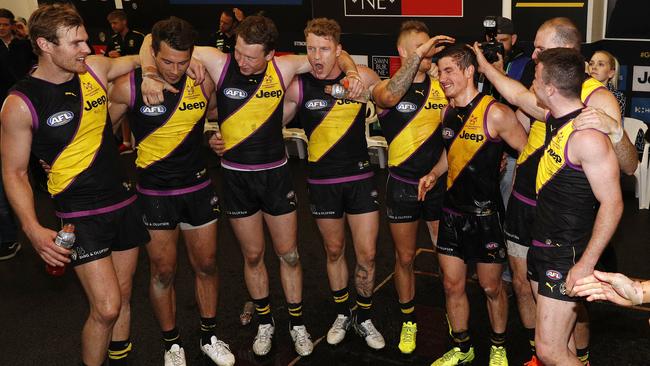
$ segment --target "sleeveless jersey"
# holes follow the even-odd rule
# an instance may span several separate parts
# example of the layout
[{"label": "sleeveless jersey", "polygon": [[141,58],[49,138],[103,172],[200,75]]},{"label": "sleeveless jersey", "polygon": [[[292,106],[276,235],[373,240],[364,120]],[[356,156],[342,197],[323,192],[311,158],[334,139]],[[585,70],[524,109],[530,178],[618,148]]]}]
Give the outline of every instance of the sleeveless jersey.
[{"label": "sleeveless jersey", "polygon": [[76,75],[69,81],[59,84],[54,84],[47,81],[29,76],[17,83],[10,93],[19,96],[28,106],[32,115],[32,140],[31,151],[34,156],[46,162],[51,168],[48,178],[47,187],[54,200],[57,215],[62,218],[79,217],[110,212],[125,206],[135,198],[128,190],[128,184],[124,183],[123,169],[118,158],[118,153],[107,111],[107,95],[106,88],[88,66],[88,72]]},{"label": "sleeveless jersey", "polygon": [[438,161],[444,148],[440,129],[442,109],[448,104],[438,80],[427,76],[423,82],[413,83],[398,104],[378,115],[383,133],[389,143],[388,156],[388,164],[390,173],[409,180],[416,181],[430,172],[433,167]]},{"label": "sleeveless jersey", "polygon": [[597,202],[594,196],[586,176],[580,166],[573,165],[568,158],[568,145],[574,130],[572,121],[582,110],[578,110],[558,119],[550,118],[547,123],[547,144],[539,163],[536,180],[536,190],[538,197],[536,209],[535,225],[532,232],[533,238],[539,245],[562,244],[585,245],[589,239],[595,218],[595,206]]},{"label": "sleeveless jersey", "polygon": [[207,164],[202,153],[203,131],[208,99],[201,86],[194,84],[194,80],[185,76],[174,86],[179,89],[179,93],[166,93],[162,105],[148,106],[143,103],[141,90],[142,76],[141,68],[130,73],[131,85],[131,103],[129,111],[129,119],[132,131],[136,139],[137,151],[136,165],[138,173],[138,189],[166,190],[192,187],[208,181]]},{"label": "sleeveless jersey", "polygon": [[[535,189],[535,183],[537,172],[537,167],[544,148],[546,129],[545,122],[539,121],[533,121],[529,132],[527,144],[517,160],[517,168],[513,190],[513,195],[521,201],[533,206],[535,205],[536,194]],[[604,86],[594,78],[589,77],[582,83],[581,100],[585,105],[593,93]]]},{"label": "sleeveless jersey", "polygon": [[323,91],[325,86],[337,83],[345,76],[342,72],[336,79],[328,80],[317,80],[313,75],[308,73],[299,75],[300,95],[298,106],[298,118],[309,139],[308,150],[309,179],[348,177],[372,171],[369,161],[365,131],[365,118],[366,104],[348,100],[334,98]]},{"label": "sleeveless jersey", "polygon": [[446,209],[455,210],[461,213],[480,215],[486,215],[503,211],[503,202],[500,195],[499,184],[499,165],[502,155],[502,139],[490,137],[487,127],[487,116],[490,108],[496,102],[493,97],[479,93],[466,107],[448,108],[443,118],[443,127],[442,134],[447,153],[448,163],[447,190],[445,194],[443,205]]},{"label": "sleeveless jersey", "polygon": [[285,89],[279,69],[274,60],[268,61],[265,73],[255,75],[242,75],[236,62],[230,54],[228,58],[217,87],[217,103],[219,114],[219,123],[226,150],[222,160],[222,166],[245,170],[256,170],[273,168],[286,163],[285,147],[282,134],[283,100]]}]

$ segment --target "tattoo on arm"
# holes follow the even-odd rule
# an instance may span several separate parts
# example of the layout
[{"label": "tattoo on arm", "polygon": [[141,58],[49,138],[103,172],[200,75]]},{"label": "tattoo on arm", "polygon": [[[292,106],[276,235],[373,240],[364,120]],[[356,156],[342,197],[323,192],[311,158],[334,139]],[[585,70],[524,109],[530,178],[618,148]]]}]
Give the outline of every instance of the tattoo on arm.
[{"label": "tattoo on arm", "polygon": [[370,267],[363,265],[357,263],[355,270],[355,284],[357,293],[365,297],[369,297],[373,294],[374,288],[374,277],[375,275],[374,264]]},{"label": "tattoo on arm", "polygon": [[400,98],[404,95],[410,86],[418,70],[421,58],[417,53],[413,53],[406,61],[389,81],[386,88],[389,93]]}]

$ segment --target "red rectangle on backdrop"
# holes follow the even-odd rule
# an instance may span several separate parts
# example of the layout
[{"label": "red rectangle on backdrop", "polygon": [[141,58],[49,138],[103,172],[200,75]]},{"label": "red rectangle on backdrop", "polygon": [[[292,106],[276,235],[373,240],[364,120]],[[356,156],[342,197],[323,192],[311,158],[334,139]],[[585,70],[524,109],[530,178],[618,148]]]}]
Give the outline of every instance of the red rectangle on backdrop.
[{"label": "red rectangle on backdrop", "polygon": [[401,0],[402,8],[402,15],[415,16],[463,16],[463,0]]}]

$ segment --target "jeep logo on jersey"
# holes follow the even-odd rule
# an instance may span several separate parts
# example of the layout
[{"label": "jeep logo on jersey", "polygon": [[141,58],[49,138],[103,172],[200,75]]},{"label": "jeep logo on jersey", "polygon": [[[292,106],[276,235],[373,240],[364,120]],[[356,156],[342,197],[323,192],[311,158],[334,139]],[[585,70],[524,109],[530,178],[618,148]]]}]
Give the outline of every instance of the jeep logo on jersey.
[{"label": "jeep logo on jersey", "polygon": [[403,113],[409,113],[417,110],[417,106],[413,103],[409,102],[401,102],[396,106],[396,110]]},{"label": "jeep logo on jersey", "polygon": [[158,116],[164,114],[166,111],[166,107],[163,105],[147,106],[145,105],[140,108],[140,113],[147,116]]},{"label": "jeep logo on jersey", "polygon": [[237,88],[225,88],[223,92],[226,97],[239,100],[247,98],[248,95],[247,92]]},{"label": "jeep logo on jersey", "polygon": [[84,107],[84,110],[89,111],[93,109],[106,103],[107,99],[106,95],[102,95],[102,96],[92,101],[87,100],[86,103],[86,107]]},{"label": "jeep logo on jersey", "polygon": [[553,270],[547,270],[546,273],[546,277],[552,280],[558,280],[562,279],[562,274],[557,271]]},{"label": "jeep logo on jersey", "polygon": [[317,110],[322,109],[327,107],[327,101],[320,99],[312,99],[314,100],[310,100],[305,103],[305,108],[309,109],[310,110]]},{"label": "jeep logo on jersey", "polygon": [[68,123],[73,120],[74,116],[74,113],[70,111],[63,111],[54,114],[50,116],[47,120],[47,125],[51,126],[52,127],[56,127],[64,125]]},{"label": "jeep logo on jersey", "polygon": [[481,134],[471,133],[466,132],[468,131],[462,131],[464,132],[459,135],[460,138],[468,140],[477,142],[481,142],[483,141],[485,137]]}]

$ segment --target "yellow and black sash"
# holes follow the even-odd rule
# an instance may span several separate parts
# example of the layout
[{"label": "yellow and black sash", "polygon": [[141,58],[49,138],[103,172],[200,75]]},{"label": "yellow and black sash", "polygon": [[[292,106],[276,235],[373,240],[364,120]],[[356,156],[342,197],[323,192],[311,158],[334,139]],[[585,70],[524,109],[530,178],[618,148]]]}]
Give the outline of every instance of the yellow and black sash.
[{"label": "yellow and black sash", "polygon": [[227,117],[220,125],[221,133],[224,140],[226,151],[227,151],[238,145],[254,133],[269,120],[274,113],[281,105],[283,98],[284,89],[280,74],[272,60],[267,63],[266,72],[256,91],[247,96],[248,98],[239,109]]},{"label": "yellow and black sash", "polygon": [[101,83],[89,72],[78,74],[82,98],[82,102],[77,130],[72,139],[52,163],[47,184],[48,190],[53,196],[62,192],[84,171],[89,168],[96,156],[102,143],[102,132],[105,127],[107,119],[107,93]]},{"label": "yellow and black sash", "polygon": [[467,116],[461,129],[456,133],[456,137],[447,151],[448,161],[447,190],[451,188],[461,173],[473,160],[476,155],[490,140],[489,134],[484,123],[489,107],[496,101],[490,96],[483,96],[471,113]]},{"label": "yellow and black sash", "polygon": [[310,162],[317,162],[335,145],[343,138],[352,126],[357,118],[364,104],[345,100],[336,100],[330,110],[320,123],[315,127],[310,136],[308,149]]},{"label": "yellow and black sash", "polygon": [[[390,143],[388,153],[388,166],[393,167],[398,166],[411,157],[431,136],[438,128],[441,122],[441,105],[446,105],[447,101],[445,97],[439,82],[435,79],[431,79],[429,90],[424,102],[410,122],[400,131]],[[437,108],[430,108],[433,104]]]},{"label": "yellow and black sash", "polygon": [[536,193],[539,194],[540,190],[550,181],[563,169],[570,165],[567,159],[567,145],[570,137],[574,130],[572,120],[570,120],[557,130],[555,136],[552,137],[545,149],[538,166],[536,182]]},{"label": "yellow and black sash", "polygon": [[182,90],[182,95],[173,111],[165,123],[148,135],[138,144],[136,166],[140,168],[145,168],[156,162],[161,160],[170,155],[185,139],[195,126],[197,122],[201,121],[207,109],[208,99],[204,94],[202,89],[199,85],[195,85],[195,81],[188,77]]}]

